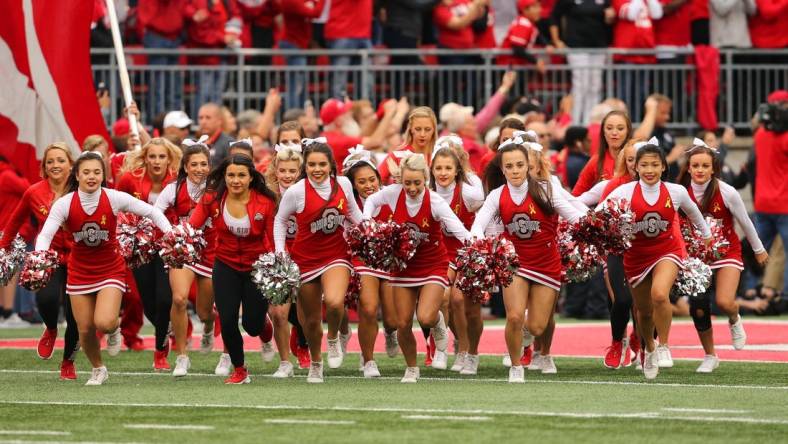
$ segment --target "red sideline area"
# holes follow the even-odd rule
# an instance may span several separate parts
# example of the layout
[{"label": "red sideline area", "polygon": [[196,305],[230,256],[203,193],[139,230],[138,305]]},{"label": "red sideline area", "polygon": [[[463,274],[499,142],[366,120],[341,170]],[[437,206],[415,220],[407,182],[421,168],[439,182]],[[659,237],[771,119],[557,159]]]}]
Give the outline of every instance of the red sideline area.
[{"label": "red sideline area", "polygon": [[[714,322],[715,341],[717,354],[722,360],[739,361],[759,361],[788,362],[788,321],[749,320],[745,318],[745,326],[748,336],[746,349],[738,352],[732,348],[727,322],[723,320]],[[603,358],[606,347],[610,345],[610,326],[606,323],[582,324],[559,324],[556,329],[552,350],[553,356],[594,357]],[[671,352],[674,358],[703,359],[703,352],[691,321],[678,321],[673,323],[670,339]],[[478,349],[481,354],[505,354],[505,347],[503,326],[486,326]],[[0,339],[0,348],[32,349],[36,347],[37,339]],[[245,336],[246,350],[255,351],[260,349],[259,339]],[[359,345],[355,333],[348,346],[349,352],[359,352]],[[381,332],[376,343],[376,352],[384,352],[384,339]],[[414,331],[421,351],[425,350],[423,334],[419,331]],[[144,338],[146,348],[152,350],[154,338],[150,336]],[[221,338],[216,338],[215,350],[222,350]],[[199,336],[195,334],[193,345],[199,347]],[[63,340],[58,338],[56,348],[62,348]]]}]

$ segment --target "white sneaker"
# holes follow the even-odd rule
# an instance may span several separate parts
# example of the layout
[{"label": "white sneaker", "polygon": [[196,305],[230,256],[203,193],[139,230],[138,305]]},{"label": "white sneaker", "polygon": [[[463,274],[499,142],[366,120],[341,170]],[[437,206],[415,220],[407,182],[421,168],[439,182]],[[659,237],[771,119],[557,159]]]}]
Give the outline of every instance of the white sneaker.
[{"label": "white sneaker", "polygon": [[459,352],[456,356],[454,363],[450,369],[450,370],[455,372],[459,372],[463,369],[465,364],[465,360],[469,353],[465,352]]},{"label": "white sneaker", "polygon": [[479,356],[466,353],[463,367],[460,371],[460,375],[476,375],[478,370]]},{"label": "white sneaker", "polygon": [[364,364],[363,373],[365,378],[376,378],[381,377],[379,370],[374,360],[370,360]]},{"label": "white sneaker", "polygon": [[90,379],[86,382],[85,386],[98,386],[103,384],[108,379],[108,375],[107,368],[104,366],[97,368],[93,368]]},{"label": "white sneaker", "polygon": [[447,369],[448,363],[448,354],[444,351],[436,350],[434,354],[432,362],[431,367],[436,369],[443,370]]},{"label": "white sneaker", "polygon": [[697,373],[711,373],[719,367],[719,358],[715,355],[705,355],[704,359],[700,365],[696,370]]},{"label": "white sneaker", "polygon": [[2,328],[13,329],[26,328],[31,327],[32,324],[26,321],[19,317],[17,313],[13,313],[12,315],[5,319],[2,323]]},{"label": "white sneaker", "polygon": [[532,357],[531,363],[528,365],[527,369],[531,371],[541,371],[542,369],[542,357],[540,352],[536,351],[534,351]]},{"label": "white sneaker", "polygon": [[348,332],[347,334],[339,333],[339,337],[341,349],[343,354],[347,354],[347,346],[352,336],[352,330],[348,328]]},{"label": "white sneaker", "polygon": [[106,350],[109,356],[116,356],[120,353],[121,349],[122,338],[121,333],[120,327],[118,326],[115,331],[111,332],[107,337],[107,343]]},{"label": "white sneaker", "polygon": [[277,370],[277,371],[272,374],[272,377],[277,378],[286,378],[294,376],[293,365],[290,361],[281,361]]},{"label": "white sneaker", "polygon": [[431,329],[431,333],[433,337],[435,342],[436,352],[440,351],[445,353],[448,347],[449,338],[447,329],[442,312],[438,311],[438,321],[435,326]]},{"label": "white sneaker", "polygon": [[522,342],[523,348],[527,348],[528,347],[533,343],[534,337],[528,330],[525,326],[523,326],[522,333]]},{"label": "white sneaker", "polygon": [[512,364],[511,358],[509,354],[505,354],[502,359],[502,364],[504,367],[511,368]]},{"label": "white sneaker", "polygon": [[397,334],[396,330],[388,334],[384,332],[386,353],[387,353],[388,357],[393,358],[397,356],[399,348]]},{"label": "white sneaker", "polygon": [[311,362],[311,363],[308,375],[306,379],[307,383],[324,383],[323,374],[323,362],[321,361],[319,362]]},{"label": "white sneaker", "polygon": [[729,324],[731,335],[732,342],[734,349],[738,350],[742,350],[745,346],[747,337],[743,324],[740,314],[735,324]]},{"label": "white sneaker", "polygon": [[541,356],[541,374],[556,374],[557,370],[553,358],[549,354],[545,356]]},{"label": "white sneaker", "polygon": [[661,368],[672,368],[674,364],[672,358],[669,348],[666,344],[659,344],[656,349],[656,351],[658,358],[658,366]]},{"label": "white sneaker", "polygon": [[401,383],[416,383],[420,376],[420,372],[419,367],[406,367],[405,373],[402,379],[401,378]]},{"label": "white sneaker", "polygon": [[187,375],[187,373],[190,368],[190,358],[186,355],[179,355],[176,359],[175,367],[172,373],[174,377],[182,377]]},{"label": "white sneaker", "polygon": [[658,359],[659,347],[652,352],[643,351],[644,355],[643,370],[644,375],[646,379],[654,379],[658,375],[660,366],[659,365],[659,357]]},{"label": "white sneaker", "polygon": [[230,375],[232,365],[230,355],[226,353],[221,353],[219,361],[215,369],[215,375],[220,376],[226,377]]},{"label": "white sneaker", "polygon": [[329,368],[334,369],[341,367],[342,363],[343,363],[344,355],[341,348],[340,340],[341,339],[337,338],[332,340],[327,338],[328,350],[328,362]]},{"label": "white sneaker", "polygon": [[524,383],[524,370],[521,364],[516,366],[512,366],[509,370],[509,376],[508,383]]},{"label": "white sneaker", "polygon": [[214,343],[215,339],[212,331],[206,333],[204,332],[201,339],[200,344],[200,353],[208,353],[213,350]]},{"label": "white sneaker", "polygon": [[275,352],[273,344],[273,340],[268,342],[262,343],[261,350],[261,355],[263,362],[267,363],[271,362],[274,358]]}]

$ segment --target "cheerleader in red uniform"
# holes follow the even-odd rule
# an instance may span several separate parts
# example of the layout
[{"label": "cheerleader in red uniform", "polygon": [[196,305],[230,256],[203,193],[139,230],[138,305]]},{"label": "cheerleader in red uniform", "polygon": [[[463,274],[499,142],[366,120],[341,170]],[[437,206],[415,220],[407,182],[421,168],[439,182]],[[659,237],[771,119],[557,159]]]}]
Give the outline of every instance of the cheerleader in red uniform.
[{"label": "cheerleader in red uniform", "polygon": [[[180,166],[181,150],[166,139],[162,138],[154,138],[140,150],[127,155],[116,189],[130,194],[136,198],[153,205],[166,185],[174,179]],[[153,366],[155,371],[169,371],[170,367],[167,359],[169,352],[168,335],[172,297],[169,278],[161,258],[157,255],[148,263],[140,266],[132,271],[143,305],[145,316],[153,323],[155,330],[155,348]]]},{"label": "cheerleader in red uniform", "polygon": [[514,365],[520,361],[522,350],[524,315],[528,309],[527,328],[534,336],[541,336],[549,324],[560,288],[561,264],[556,237],[556,228],[559,215],[573,222],[583,215],[562,193],[554,189],[549,177],[529,176],[529,158],[536,155],[529,148],[530,143],[517,136],[499,145],[498,153],[485,174],[486,185],[491,191],[477,215],[471,231],[475,236],[483,236],[486,228],[494,219],[500,218],[504,228],[503,236],[513,242],[520,261],[520,266],[512,283],[502,290],[507,313],[506,340],[512,365],[509,371],[509,382],[524,383],[524,372],[522,364]]},{"label": "cheerleader in red uniform", "polygon": [[[696,138],[687,154],[686,162],[679,176],[679,182],[688,188],[690,198],[698,205],[704,215],[714,218],[722,229],[725,239],[731,244],[726,256],[710,264],[715,276],[714,290],[716,297],[716,306],[728,317],[732,343],[736,350],[744,349],[746,341],[746,335],[735,297],[743,265],[741,243],[735,231],[734,221],[738,223],[743,230],[755,254],[756,261],[763,266],[768,261],[768,254],[760,240],[739,193],[732,187],[719,179],[720,167],[716,149],[710,147],[701,140]],[[697,373],[710,373],[720,365],[715,352],[711,319],[711,288],[703,295],[696,298],[690,298],[690,312],[705,352],[704,360],[697,369]]]},{"label": "cheerleader in red uniform", "polygon": [[[170,314],[176,359],[173,376],[181,377],[186,375],[190,366],[190,360],[187,354],[187,345],[189,341],[187,308],[191,286],[197,278],[197,294],[195,305],[197,314],[204,325],[200,349],[204,354],[213,350],[214,336],[214,317],[213,306],[214,302],[212,274],[216,243],[216,232],[211,224],[202,227],[207,246],[203,251],[201,262],[181,268],[172,268],[168,271],[173,300]],[[188,139],[183,142],[184,147],[181,165],[176,180],[166,185],[157,199],[155,206],[164,213],[173,225],[187,220],[204,193],[206,181],[210,168],[209,162],[210,156],[209,150],[202,139],[195,141]]]},{"label": "cheerleader in red uniform", "polygon": [[[462,139],[455,135],[439,138],[434,152],[430,172],[430,188],[443,198],[467,229],[471,228],[476,212],[484,202],[484,191],[480,180],[464,168],[461,159],[457,154],[458,150],[464,153]],[[457,355],[451,370],[467,375],[476,375],[478,367],[478,346],[483,328],[480,304],[464,297],[462,293],[452,285],[446,291],[449,301],[451,325],[457,339]],[[462,247],[462,242],[453,236],[444,235],[443,239],[449,260],[448,278],[451,283],[456,279],[455,259],[458,249]]]},{"label": "cheerleader in red uniform", "polygon": [[70,234],[73,244],[67,263],[67,272],[66,292],[70,297],[73,313],[78,326],[81,345],[93,368],[92,374],[86,385],[101,385],[108,377],[106,368],[102,362],[96,330],[107,333],[118,329],[118,317],[122,294],[126,290],[125,277],[125,264],[118,252],[118,244],[115,236],[118,211],[124,211],[151,218],[156,226],[163,232],[169,231],[171,227],[165,216],[152,206],[121,192],[104,188],[106,171],[102,157],[93,151],[82,154],[75,162],[67,186],[68,193],[53,204],[36,243],[36,250],[48,250],[61,226]]},{"label": "cheerleader in red uniform", "polygon": [[[41,174],[44,179],[27,189],[2,232],[0,248],[8,250],[20,229],[32,216],[36,219],[38,227],[42,227],[50,211],[53,202],[64,194],[67,180],[71,172],[73,161],[69,148],[62,142],[50,144],[44,151],[41,164]],[[37,349],[38,356],[46,361],[52,356],[57,335],[58,316],[62,304],[66,322],[65,340],[63,358],[61,365],[61,380],[76,380],[74,360],[78,347],[78,331],[69,300],[65,293],[66,275],[66,266],[62,265],[56,271],[46,286],[36,293],[36,304],[46,327],[38,342]],[[51,248],[57,252],[64,264],[71,248],[71,242],[65,230],[60,229],[53,239]]]},{"label": "cheerleader in red uniform", "polygon": [[[682,185],[662,182],[661,178],[668,167],[664,152],[657,144],[657,140],[653,138],[648,142],[635,143],[637,181],[622,185],[611,192],[606,199],[625,199],[630,202],[635,218],[635,237],[632,241],[632,247],[625,252],[623,258],[624,272],[629,282],[637,312],[637,329],[645,343],[643,354],[643,369],[646,379],[656,378],[660,366],[667,367],[673,364],[667,344],[672,316],[672,310],[669,295],[686,252],[680,234],[675,228],[677,212],[681,208],[695,226],[701,228],[706,239],[710,238],[710,231],[701,213]],[[655,327],[661,343],[657,345],[653,338]]]},{"label": "cheerleader in red uniform", "polygon": [[428,107],[423,106],[412,109],[408,116],[408,123],[406,131],[406,140],[405,145],[395,150],[391,151],[379,167],[379,171],[381,178],[383,184],[399,183],[400,170],[399,165],[402,159],[410,153],[419,153],[424,155],[426,159],[432,159],[432,152],[436,142],[437,136],[437,119],[433,110]]},{"label": "cheerleader in red uniform", "polygon": [[[367,267],[362,261],[354,257],[353,262],[356,273],[360,276],[361,288],[359,299],[359,321],[358,332],[361,349],[361,370],[366,378],[381,377],[373,355],[375,342],[378,332],[377,308],[382,307],[385,343],[386,351],[389,357],[395,357],[399,348],[396,333],[397,322],[392,289],[388,282],[390,276],[388,272]],[[372,161],[370,152],[360,146],[350,150],[343,166],[344,175],[349,178],[353,186],[354,196],[360,206],[363,206],[367,198],[380,190],[380,177],[376,167]],[[373,217],[376,221],[385,222],[391,219],[392,213],[389,207],[383,205]]]},{"label": "cheerleader in red uniform", "polygon": [[405,269],[391,275],[390,285],[394,287],[394,303],[397,313],[397,337],[407,365],[402,383],[416,383],[419,377],[419,369],[416,364],[416,342],[412,330],[412,320],[415,312],[422,328],[431,328],[436,347],[432,366],[444,370],[447,365],[448,330],[443,315],[440,311],[445,290],[449,285],[448,274],[449,260],[443,240],[442,227],[446,232],[462,241],[469,239],[470,234],[446,202],[437,193],[429,192],[429,171],[425,157],[420,154],[412,154],[401,161],[402,184],[391,185],[368,197],[364,207],[364,217],[368,219],[381,207],[387,206],[393,214],[393,220],[401,224],[406,224],[415,230],[417,236],[421,239],[417,250]]},{"label": "cheerleader in red uniform", "polygon": [[326,305],[328,360],[330,369],[340,367],[344,358],[339,336],[340,323],[345,315],[344,301],[352,267],[343,234],[343,223],[347,217],[353,224],[361,221],[361,213],[354,198],[352,185],[346,177],[337,177],[337,167],[330,147],[324,143],[311,139],[303,139],[304,165],[301,174],[301,179],[287,190],[282,197],[274,226],[274,235],[277,252],[285,252],[288,220],[294,214],[297,224],[296,238],[289,253],[301,272],[301,286],[298,297],[298,315],[308,341],[311,355],[311,363],[307,383],[323,383],[322,342],[321,293]]},{"label": "cheerleader in red uniform", "polygon": [[222,338],[235,370],[224,382],[228,384],[245,384],[250,382],[244,358],[243,339],[238,326],[239,310],[243,311],[242,322],[245,331],[251,336],[260,336],[265,325],[268,303],[251,279],[252,266],[261,254],[271,251],[273,242],[273,220],[275,212],[275,196],[267,187],[263,176],[255,168],[253,161],[247,155],[234,155],[225,159],[220,166],[209,174],[205,193],[189,219],[191,225],[197,227],[205,226],[209,219],[217,234],[215,257],[212,274],[215,291],[215,301],[222,327]]}]

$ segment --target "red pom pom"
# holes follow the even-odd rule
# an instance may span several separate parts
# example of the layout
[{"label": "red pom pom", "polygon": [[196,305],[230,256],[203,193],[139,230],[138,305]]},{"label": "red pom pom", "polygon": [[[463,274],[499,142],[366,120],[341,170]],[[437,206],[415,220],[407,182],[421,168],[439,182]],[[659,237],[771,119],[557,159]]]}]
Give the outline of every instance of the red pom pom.
[{"label": "red pom pom", "polygon": [[564,282],[580,282],[587,281],[597,273],[600,266],[605,261],[604,252],[600,250],[597,246],[580,241],[576,241],[573,237],[573,225],[564,220],[560,220],[558,228],[558,242],[562,263],[562,273]]},{"label": "red pom pom", "polygon": [[344,231],[350,254],[359,258],[370,268],[385,271],[400,271],[406,268],[408,261],[413,257],[419,244],[419,240],[408,226],[391,221],[381,223],[373,220],[366,220],[358,224],[350,227]]},{"label": "red pom pom", "polygon": [[165,264],[173,268],[181,268],[185,265],[195,264],[201,260],[202,252],[207,244],[203,236],[203,232],[191,226],[187,221],[182,224],[174,225],[171,231],[163,235],[160,241],[160,254]]},{"label": "red pom pom", "polygon": [[485,303],[489,298],[489,293],[494,291],[496,287],[505,287],[511,284],[514,274],[519,266],[519,260],[512,244],[509,240],[503,237],[479,239],[465,242],[465,246],[458,250],[456,261],[457,267],[457,278],[454,284],[458,289],[477,303]]},{"label": "red pom pom", "polygon": [[352,271],[351,274],[345,297],[345,305],[348,309],[357,310],[360,295],[361,287],[360,275],[354,271]]},{"label": "red pom pom", "polygon": [[155,224],[148,218],[139,216],[134,213],[118,213],[118,222],[116,231],[120,254],[124,257],[129,267],[133,269],[150,262],[156,253],[157,249],[155,238]]},{"label": "red pom pom", "polygon": [[592,245],[597,247],[603,256],[607,254],[620,255],[631,247],[631,241],[634,237],[633,226],[634,214],[631,210],[629,202],[625,199],[611,199],[606,201],[602,207],[581,217],[570,229],[571,237],[576,241],[584,245]]},{"label": "red pom pom", "polygon": [[49,250],[40,250],[27,253],[19,281],[20,285],[31,291],[37,291],[45,287],[51,278],[52,274],[59,265],[58,253],[51,249]]},{"label": "red pom pom", "polygon": [[729,242],[725,236],[722,226],[713,218],[707,216],[706,221],[710,228],[712,236],[708,246],[701,232],[688,220],[682,217],[680,222],[682,235],[687,250],[688,256],[696,258],[708,264],[716,261],[726,256],[730,246]]}]

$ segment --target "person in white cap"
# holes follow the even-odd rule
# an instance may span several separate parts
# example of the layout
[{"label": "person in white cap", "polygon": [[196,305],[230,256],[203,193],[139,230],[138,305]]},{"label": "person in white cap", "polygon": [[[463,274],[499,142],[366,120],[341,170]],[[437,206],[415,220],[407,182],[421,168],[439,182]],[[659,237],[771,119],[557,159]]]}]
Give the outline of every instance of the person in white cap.
[{"label": "person in white cap", "polygon": [[177,146],[190,135],[190,131],[193,121],[184,111],[176,110],[167,113],[163,121],[163,136]]}]

